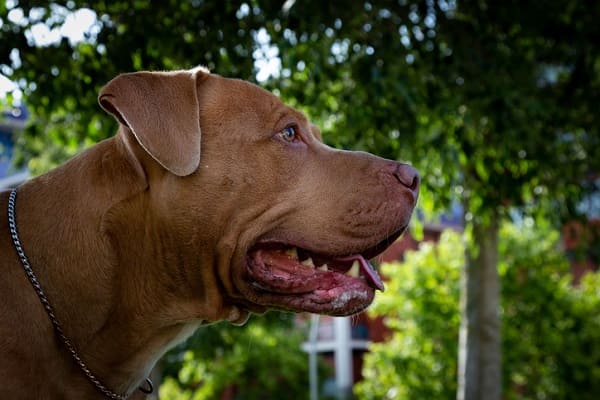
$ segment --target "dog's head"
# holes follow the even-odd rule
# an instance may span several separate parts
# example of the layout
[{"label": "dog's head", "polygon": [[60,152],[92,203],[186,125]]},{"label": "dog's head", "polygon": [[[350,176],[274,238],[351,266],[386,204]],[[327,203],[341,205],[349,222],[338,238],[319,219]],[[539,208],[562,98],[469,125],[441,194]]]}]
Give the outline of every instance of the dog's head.
[{"label": "dog's head", "polygon": [[420,177],[412,167],[365,153],[336,150],[321,143],[319,130],[300,112],[283,104],[276,96],[250,83],[213,75],[202,69],[155,73],[145,72],[119,75],[101,91],[100,105],[118,119],[130,148],[147,179],[153,209],[161,215],[163,234],[178,238],[174,249],[185,262],[167,268],[186,268],[185,276],[215,284],[216,290],[204,284],[202,298],[222,296],[221,304],[230,304],[240,311],[263,311],[270,308],[348,316],[370,305],[376,289],[383,289],[383,284],[368,260],[386,249],[407,228],[417,197]]}]

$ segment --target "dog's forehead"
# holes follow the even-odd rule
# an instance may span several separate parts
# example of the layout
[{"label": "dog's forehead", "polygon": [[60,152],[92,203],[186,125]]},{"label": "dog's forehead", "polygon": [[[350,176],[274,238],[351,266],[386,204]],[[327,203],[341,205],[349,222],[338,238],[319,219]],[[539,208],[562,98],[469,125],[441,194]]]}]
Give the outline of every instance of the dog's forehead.
[{"label": "dog's forehead", "polygon": [[255,84],[243,80],[227,78],[216,75],[211,75],[211,83],[205,92],[200,91],[200,96],[215,110],[220,112],[231,113],[239,111],[249,115],[261,116],[261,118],[278,119],[288,116],[295,118],[298,122],[305,123],[309,121],[303,113],[283,103],[277,96]]}]

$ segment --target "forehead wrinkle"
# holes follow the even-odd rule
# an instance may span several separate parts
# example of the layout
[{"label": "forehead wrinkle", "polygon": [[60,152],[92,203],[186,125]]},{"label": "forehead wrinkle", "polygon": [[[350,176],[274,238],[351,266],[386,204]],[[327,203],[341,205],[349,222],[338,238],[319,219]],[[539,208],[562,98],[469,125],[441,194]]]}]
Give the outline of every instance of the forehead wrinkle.
[{"label": "forehead wrinkle", "polygon": [[309,123],[308,119],[305,114],[300,111],[285,104],[280,102],[278,109],[274,114],[276,118],[276,122],[286,117],[291,117],[297,120],[300,125],[307,124]]}]

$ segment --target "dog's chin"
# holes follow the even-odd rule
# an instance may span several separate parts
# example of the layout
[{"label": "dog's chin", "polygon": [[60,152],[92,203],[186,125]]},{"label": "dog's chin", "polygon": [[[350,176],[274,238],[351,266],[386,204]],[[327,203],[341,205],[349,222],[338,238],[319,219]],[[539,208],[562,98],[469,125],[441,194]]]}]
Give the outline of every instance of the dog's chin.
[{"label": "dog's chin", "polygon": [[372,303],[376,290],[384,290],[383,282],[369,260],[382,252],[404,231],[404,227],[375,245],[361,251],[336,254],[328,253],[326,249],[315,251],[287,243],[272,241],[256,243],[246,254],[245,269],[242,275],[242,291],[250,309],[264,310],[269,308],[299,312],[308,312],[338,316],[343,316],[359,313]]}]

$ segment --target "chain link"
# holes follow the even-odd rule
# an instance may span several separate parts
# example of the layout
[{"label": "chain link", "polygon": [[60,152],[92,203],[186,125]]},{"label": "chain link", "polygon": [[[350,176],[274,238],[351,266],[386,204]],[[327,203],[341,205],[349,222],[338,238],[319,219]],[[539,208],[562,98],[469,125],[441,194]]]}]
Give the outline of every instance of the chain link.
[{"label": "chain link", "polygon": [[[114,393],[109,389],[93,374],[79,355],[71,341],[64,332],[61,325],[54,313],[54,311],[29,263],[28,259],[25,254],[18,235],[16,225],[15,206],[17,190],[15,187],[10,193],[8,205],[8,219],[10,232],[14,245],[27,276],[39,298],[53,325],[55,330],[74,360],[87,377],[95,386],[95,387],[107,397],[116,400],[125,400],[127,396]],[[153,392],[153,386],[151,380],[147,378],[146,381],[148,388],[141,387],[138,389],[144,393],[148,394]]]}]

